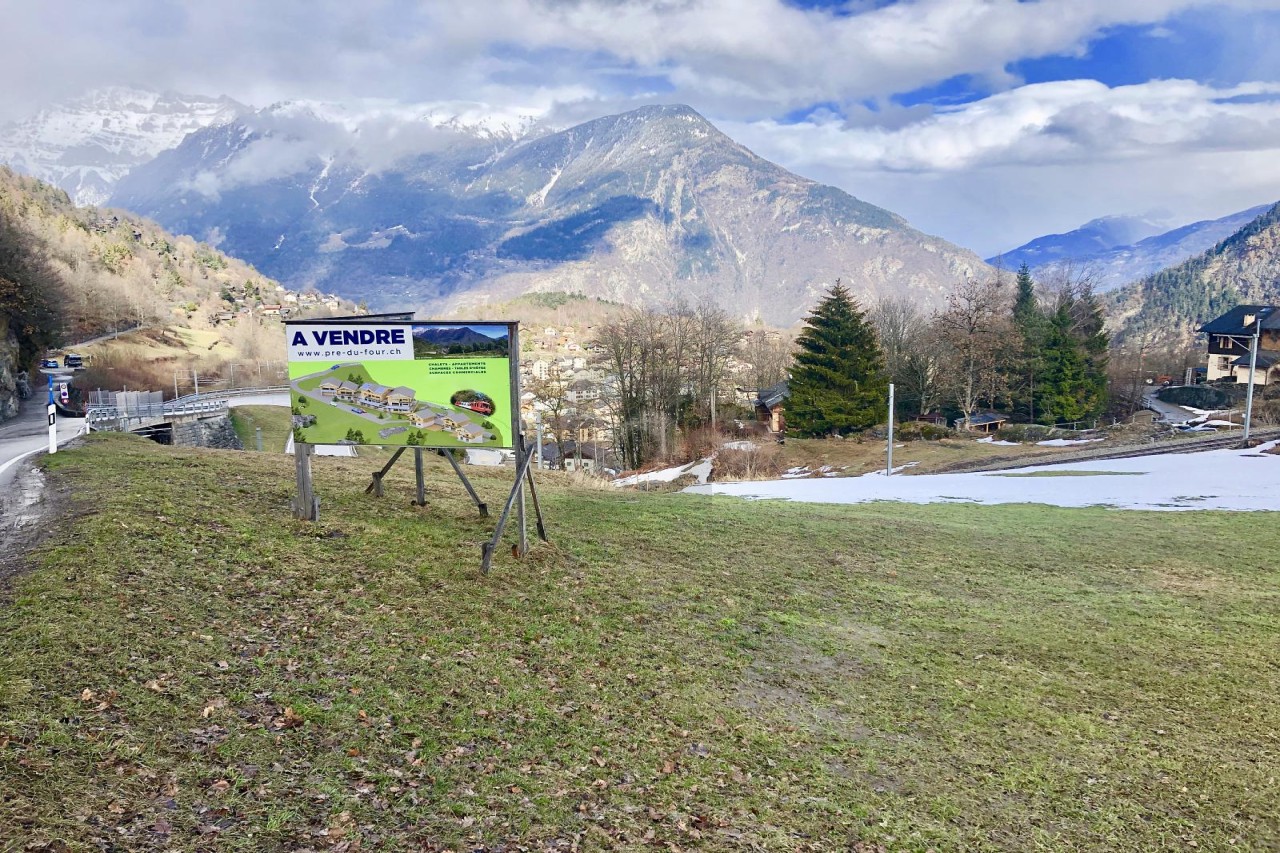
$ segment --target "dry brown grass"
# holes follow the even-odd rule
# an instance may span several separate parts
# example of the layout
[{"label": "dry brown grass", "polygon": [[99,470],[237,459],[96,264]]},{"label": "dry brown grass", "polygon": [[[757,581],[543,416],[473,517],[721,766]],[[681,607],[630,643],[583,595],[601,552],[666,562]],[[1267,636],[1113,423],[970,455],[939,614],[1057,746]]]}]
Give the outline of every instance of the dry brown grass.
[{"label": "dry brown grass", "polygon": [[776,479],[785,470],[783,448],[776,444],[766,444],[747,447],[720,448],[713,457],[711,478],[714,481]]}]

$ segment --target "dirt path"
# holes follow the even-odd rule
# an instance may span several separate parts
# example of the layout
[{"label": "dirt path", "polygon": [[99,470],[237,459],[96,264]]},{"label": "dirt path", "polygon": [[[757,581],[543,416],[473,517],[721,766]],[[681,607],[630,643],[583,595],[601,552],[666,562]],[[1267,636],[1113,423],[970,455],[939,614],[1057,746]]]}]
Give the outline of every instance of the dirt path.
[{"label": "dirt path", "polygon": [[5,489],[0,492],[0,589],[4,588],[9,580],[27,566],[27,554],[44,536],[50,533],[60,517],[64,496],[48,483],[47,478],[31,458],[18,463]]}]

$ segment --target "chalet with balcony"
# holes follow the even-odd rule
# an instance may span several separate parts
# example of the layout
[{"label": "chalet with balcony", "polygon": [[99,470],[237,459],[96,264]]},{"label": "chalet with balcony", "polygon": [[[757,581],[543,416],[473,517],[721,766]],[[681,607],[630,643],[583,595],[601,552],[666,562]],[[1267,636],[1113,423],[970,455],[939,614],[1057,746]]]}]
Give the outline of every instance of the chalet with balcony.
[{"label": "chalet with balcony", "polygon": [[397,386],[388,393],[384,406],[387,411],[396,412],[408,412],[412,410],[415,404],[415,391],[407,386]]},{"label": "chalet with balcony", "polygon": [[388,398],[393,389],[380,384],[366,382],[361,385],[359,391],[360,401],[367,405],[380,408],[385,408]]},{"label": "chalet with balcony", "polygon": [[1258,335],[1258,346],[1254,384],[1265,385],[1280,377],[1280,307],[1267,305],[1240,305],[1199,328],[1208,337],[1206,382],[1225,381],[1243,384],[1248,382],[1251,346],[1254,336]]}]

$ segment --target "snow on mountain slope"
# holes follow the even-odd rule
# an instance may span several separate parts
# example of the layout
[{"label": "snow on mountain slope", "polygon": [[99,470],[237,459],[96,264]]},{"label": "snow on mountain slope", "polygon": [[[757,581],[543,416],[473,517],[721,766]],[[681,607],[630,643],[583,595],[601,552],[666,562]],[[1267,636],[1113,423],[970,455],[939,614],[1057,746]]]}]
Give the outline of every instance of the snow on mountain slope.
[{"label": "snow on mountain slope", "polygon": [[51,107],[23,121],[0,128],[0,162],[65,189],[78,205],[98,205],[106,202],[119,179],[134,167],[179,144],[188,134],[209,126],[228,123],[247,108],[230,99],[155,92],[129,87],[107,87]]}]

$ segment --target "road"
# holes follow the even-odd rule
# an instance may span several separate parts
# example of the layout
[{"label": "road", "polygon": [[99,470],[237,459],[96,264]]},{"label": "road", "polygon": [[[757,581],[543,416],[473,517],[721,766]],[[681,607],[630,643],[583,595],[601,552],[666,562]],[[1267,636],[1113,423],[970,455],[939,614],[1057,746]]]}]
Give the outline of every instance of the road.
[{"label": "road", "polygon": [[[37,385],[38,389],[31,399],[22,402],[19,415],[14,419],[0,423],[0,493],[12,483],[18,461],[28,456],[46,449],[48,445],[47,405],[45,388]],[[57,423],[57,440],[60,445],[84,432],[84,418],[60,418]],[[54,373],[55,381],[61,374]]]},{"label": "road", "polygon": [[1144,396],[1146,406],[1156,412],[1161,420],[1175,424],[1185,423],[1196,415],[1183,407],[1161,401],[1156,396],[1160,389],[1156,388],[1148,391]]}]

